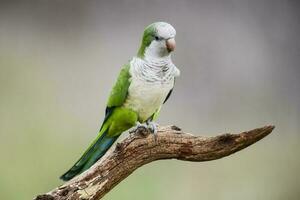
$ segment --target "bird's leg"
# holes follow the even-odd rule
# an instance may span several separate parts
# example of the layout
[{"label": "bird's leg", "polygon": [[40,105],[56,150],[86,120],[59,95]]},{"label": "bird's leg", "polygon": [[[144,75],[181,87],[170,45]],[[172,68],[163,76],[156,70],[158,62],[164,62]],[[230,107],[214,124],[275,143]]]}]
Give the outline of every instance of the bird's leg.
[{"label": "bird's leg", "polygon": [[129,128],[129,132],[130,134],[135,133],[137,133],[145,137],[146,136],[150,133],[154,134],[155,140],[157,139],[157,134],[158,130],[157,128],[158,124],[150,120],[148,120],[144,123],[141,123],[137,121],[136,124],[136,126],[130,129]]},{"label": "bird's leg", "polygon": [[136,124],[136,126],[132,127],[129,131],[130,135],[132,133],[137,133],[143,136],[147,136],[149,133],[148,129],[149,129],[147,125],[148,124],[143,123],[143,124],[137,121]]},{"label": "bird's leg", "polygon": [[154,133],[155,142],[157,139],[157,135],[158,129],[157,128],[158,124],[154,122],[149,119],[146,121],[147,127],[150,131],[153,135]]},{"label": "bird's leg", "polygon": [[158,124],[152,121],[148,120],[146,122],[147,128],[152,132],[150,133],[157,134],[157,128]]}]

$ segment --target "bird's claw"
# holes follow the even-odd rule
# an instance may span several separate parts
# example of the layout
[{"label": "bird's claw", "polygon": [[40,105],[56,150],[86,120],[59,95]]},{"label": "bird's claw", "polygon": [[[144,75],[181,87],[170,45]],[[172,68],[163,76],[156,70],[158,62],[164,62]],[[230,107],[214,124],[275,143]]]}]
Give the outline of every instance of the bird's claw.
[{"label": "bird's claw", "polygon": [[147,121],[146,123],[148,127],[148,128],[150,131],[154,136],[155,142],[157,140],[157,136],[158,128],[157,129],[158,124],[152,121]]},{"label": "bird's claw", "polygon": [[154,134],[155,139],[156,141],[158,129],[157,128],[157,124],[155,122],[149,121],[150,122],[146,121],[148,122],[142,124],[139,122],[137,122],[135,127],[133,127],[130,131],[129,129],[129,133],[135,133],[139,134],[143,136],[147,136],[150,133]]},{"label": "bird's claw", "polygon": [[129,129],[129,133],[135,133],[139,134],[143,136],[147,136],[149,133],[148,129],[149,131],[149,129],[147,125],[146,124],[142,124],[139,122],[137,122],[135,127],[133,127],[130,131]]},{"label": "bird's claw", "polygon": [[147,122],[146,125],[147,123],[147,128],[152,132],[150,133],[157,134],[157,124],[154,122]]}]

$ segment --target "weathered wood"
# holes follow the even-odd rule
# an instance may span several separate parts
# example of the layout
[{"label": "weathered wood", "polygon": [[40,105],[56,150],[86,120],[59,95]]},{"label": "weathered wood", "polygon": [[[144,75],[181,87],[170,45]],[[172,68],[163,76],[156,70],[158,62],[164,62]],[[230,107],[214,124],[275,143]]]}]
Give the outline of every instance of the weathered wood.
[{"label": "weathered wood", "polygon": [[87,171],[70,181],[46,194],[38,195],[34,200],[73,200],[77,199],[96,200],[102,197],[139,167],[156,160],[167,159],[174,159],[197,162],[215,160],[232,154],[258,141],[273,131],[274,126],[267,126],[244,132],[237,134],[230,134],[228,133],[213,137],[194,136],[188,133],[185,133],[175,126],[160,127],[156,138],[146,130],[139,130],[129,136],[120,143],[116,145],[115,149],[110,151]]}]

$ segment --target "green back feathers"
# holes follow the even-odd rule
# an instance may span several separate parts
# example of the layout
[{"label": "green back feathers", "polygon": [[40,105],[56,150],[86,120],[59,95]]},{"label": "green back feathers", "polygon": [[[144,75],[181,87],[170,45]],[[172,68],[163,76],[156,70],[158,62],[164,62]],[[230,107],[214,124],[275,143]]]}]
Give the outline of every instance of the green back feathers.
[{"label": "green back feathers", "polygon": [[144,53],[147,46],[148,47],[155,38],[156,30],[156,23],[153,23],[146,27],[146,29],[144,31],[141,45],[138,52],[138,57],[142,58],[144,57]]}]

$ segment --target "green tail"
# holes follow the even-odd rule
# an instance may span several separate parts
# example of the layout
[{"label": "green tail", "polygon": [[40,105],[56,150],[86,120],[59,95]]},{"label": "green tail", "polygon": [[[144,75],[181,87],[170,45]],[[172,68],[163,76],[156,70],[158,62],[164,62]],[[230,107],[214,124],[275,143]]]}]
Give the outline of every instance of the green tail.
[{"label": "green tail", "polygon": [[120,135],[112,137],[107,136],[108,128],[110,128],[106,126],[102,126],[99,135],[85,152],[79,160],[75,163],[73,167],[61,176],[60,179],[67,181],[79,174],[90,168],[95,162],[101,158],[112,145],[119,136]]}]

